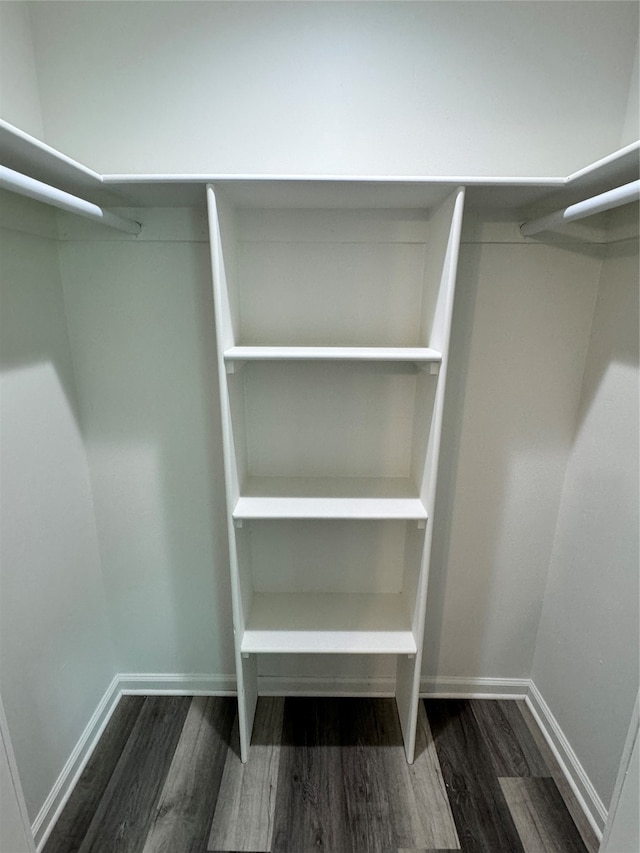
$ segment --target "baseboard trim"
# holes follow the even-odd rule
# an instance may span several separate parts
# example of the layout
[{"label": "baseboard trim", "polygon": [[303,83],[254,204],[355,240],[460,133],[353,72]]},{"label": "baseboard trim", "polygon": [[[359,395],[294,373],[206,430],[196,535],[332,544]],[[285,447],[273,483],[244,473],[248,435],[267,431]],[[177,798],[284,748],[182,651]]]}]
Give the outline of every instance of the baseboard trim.
[{"label": "baseboard trim", "polygon": [[420,684],[420,697],[426,698],[523,699],[527,696],[530,684],[529,679],[487,678],[481,677],[422,677]]},{"label": "baseboard trim", "polygon": [[212,676],[196,674],[118,674],[113,679],[99,703],[31,827],[38,853],[42,850],[81,773],[84,769],[122,695],[236,695],[236,676]]},{"label": "baseboard trim", "polygon": [[[115,676],[99,703],[31,827],[38,852],[42,850],[60,814],[122,695],[208,695],[235,696],[236,692],[236,675],[173,674],[122,674]],[[535,684],[529,679],[482,678],[466,677],[426,677],[421,679],[419,695],[423,698],[455,698],[524,699],[540,728],[597,837],[601,840],[607,816],[607,811],[569,742]],[[386,697],[394,695],[395,679],[387,677],[370,679],[259,676],[259,695],[324,696],[357,696]]]},{"label": "baseboard trim", "polygon": [[391,697],[395,695],[395,678],[390,677],[368,678],[351,678],[322,677],[272,676],[263,675],[258,677],[258,693],[262,696],[296,696],[319,697],[350,697],[363,696],[375,698]]},{"label": "baseboard trim", "polygon": [[38,852],[43,848],[58,817],[65,805],[77,781],[92,753],[118,702],[121,695],[118,676],[115,676],[100,701],[34,821],[31,828]]},{"label": "baseboard trim", "polygon": [[120,690],[122,695],[212,695],[227,696],[236,695],[236,675],[173,674],[125,674],[118,675]]},{"label": "baseboard trim", "polygon": [[530,681],[529,690],[525,700],[539,727],[599,841],[601,841],[607,818],[607,810],[560,726],[534,682]]},{"label": "baseboard trim", "polygon": [[[358,679],[352,678],[331,678],[259,676],[259,695],[325,696],[348,697],[353,696],[390,697],[395,695],[395,679],[391,677],[369,678]],[[420,698],[458,698],[524,699],[528,692],[530,681],[526,679],[481,678],[461,677],[446,677],[420,679]]]}]

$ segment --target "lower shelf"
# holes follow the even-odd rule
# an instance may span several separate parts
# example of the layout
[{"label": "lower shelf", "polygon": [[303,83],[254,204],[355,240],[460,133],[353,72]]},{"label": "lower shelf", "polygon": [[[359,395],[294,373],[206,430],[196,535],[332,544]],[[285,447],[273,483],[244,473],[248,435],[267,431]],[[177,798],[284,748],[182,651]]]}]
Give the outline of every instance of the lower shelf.
[{"label": "lower shelf", "polygon": [[416,640],[410,628],[404,600],[400,594],[328,594],[306,593],[255,593],[240,648],[243,653],[417,654]]}]

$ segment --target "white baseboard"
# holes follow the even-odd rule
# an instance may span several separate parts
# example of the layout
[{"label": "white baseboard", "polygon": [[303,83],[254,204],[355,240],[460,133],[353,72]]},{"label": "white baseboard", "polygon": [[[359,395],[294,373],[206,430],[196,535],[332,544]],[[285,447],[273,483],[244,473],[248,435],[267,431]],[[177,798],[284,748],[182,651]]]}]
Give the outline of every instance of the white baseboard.
[{"label": "white baseboard", "polygon": [[607,818],[607,810],[596,791],[587,774],[556,719],[535,684],[531,680],[526,702],[580,805],[599,840],[601,841]]},{"label": "white baseboard", "polygon": [[[32,828],[38,852],[42,849],[55,823],[122,695],[236,695],[236,675],[170,674],[119,674],[112,681],[99,703],[34,822]],[[607,811],[560,727],[534,683],[528,679],[453,677],[426,677],[421,679],[420,696],[424,698],[456,698],[525,699],[541,730],[598,838],[602,837]],[[395,682],[394,678],[341,679],[327,678],[259,676],[259,693],[263,695],[331,696],[358,696],[385,697],[394,695]]]},{"label": "white baseboard", "polygon": [[258,677],[258,695],[271,696],[345,697],[365,696],[370,697],[391,697],[395,695],[395,678],[388,677],[366,678],[359,679],[351,677],[340,678],[332,677],[269,676],[263,675]]},{"label": "white baseboard", "polygon": [[118,676],[115,676],[99,703],[62,770],[31,827],[37,850],[41,851],[55,823],[93,751],[117,704],[121,695]]},{"label": "white baseboard", "polygon": [[420,684],[420,697],[425,698],[455,698],[518,699],[527,697],[530,684],[530,679],[485,678],[477,677],[422,677]]},{"label": "white baseboard", "polygon": [[236,675],[173,674],[125,674],[118,675],[119,686],[122,695],[236,695]]},{"label": "white baseboard", "polygon": [[42,850],[79,777],[86,765],[122,695],[136,694],[153,695],[236,695],[236,676],[213,676],[194,674],[120,674],[115,676],[98,705],[31,827],[38,852]]},{"label": "white baseboard", "polygon": [[[395,678],[386,677],[355,679],[351,677],[343,678],[333,678],[259,676],[259,695],[323,696],[351,696],[392,697],[395,692]],[[421,678],[420,693],[421,698],[492,698],[524,699],[528,692],[530,681],[526,679],[478,678],[462,677],[446,677],[430,678]]]}]

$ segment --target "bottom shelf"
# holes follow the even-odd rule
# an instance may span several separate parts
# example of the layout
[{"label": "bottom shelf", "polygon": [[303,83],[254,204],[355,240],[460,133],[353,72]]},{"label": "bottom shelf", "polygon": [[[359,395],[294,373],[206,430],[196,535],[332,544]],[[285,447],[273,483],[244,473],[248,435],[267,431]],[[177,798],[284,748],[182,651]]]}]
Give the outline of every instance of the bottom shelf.
[{"label": "bottom shelf", "polygon": [[417,650],[415,639],[410,629],[404,598],[399,594],[329,594],[307,593],[255,593],[240,648],[242,653],[416,654]]}]

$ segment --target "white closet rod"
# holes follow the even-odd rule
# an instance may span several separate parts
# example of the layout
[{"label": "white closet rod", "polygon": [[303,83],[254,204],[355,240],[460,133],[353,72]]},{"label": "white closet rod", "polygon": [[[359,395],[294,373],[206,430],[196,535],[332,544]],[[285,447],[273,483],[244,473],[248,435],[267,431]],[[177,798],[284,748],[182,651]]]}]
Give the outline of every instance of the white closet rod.
[{"label": "white closet rod", "polygon": [[102,208],[97,205],[15,171],[4,166],[0,166],[0,187],[16,193],[92,220],[112,228],[134,235],[139,234],[142,227],[140,223],[127,219]]},{"label": "white closet rod", "polygon": [[640,180],[637,180],[572,205],[564,209],[521,225],[521,233],[525,236],[531,236],[543,231],[550,230],[565,223],[577,220],[636,201],[640,198]]}]

